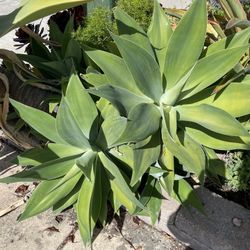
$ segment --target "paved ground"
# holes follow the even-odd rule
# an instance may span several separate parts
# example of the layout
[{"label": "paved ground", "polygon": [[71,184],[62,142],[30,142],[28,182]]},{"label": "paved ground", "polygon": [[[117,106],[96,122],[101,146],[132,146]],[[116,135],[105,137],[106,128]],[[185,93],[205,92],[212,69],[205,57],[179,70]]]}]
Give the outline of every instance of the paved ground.
[{"label": "paved ground", "polygon": [[[17,218],[23,210],[25,205],[22,205],[9,213],[1,217],[1,212],[12,205],[22,201],[23,198],[14,191],[24,183],[18,184],[0,184],[0,249],[9,250],[15,249],[24,250],[57,250],[64,249],[68,250],[75,249],[73,250],[88,249],[83,247],[76,225],[76,220],[75,215],[72,209],[57,216],[50,211],[48,211],[42,214],[22,222],[18,223]],[[171,238],[166,234],[160,232],[147,225],[141,221],[137,220],[126,214],[124,214],[121,219],[113,220],[103,231],[96,230],[95,235],[95,239],[93,243],[93,249],[104,250],[124,250],[128,249],[145,250],[172,250],[176,249],[181,250],[186,248]],[[3,144],[0,153],[0,178],[13,174],[22,169],[20,167],[10,164],[10,161],[15,158],[16,154],[15,149]],[[28,190],[34,185],[27,183],[25,185],[29,185]]]}]

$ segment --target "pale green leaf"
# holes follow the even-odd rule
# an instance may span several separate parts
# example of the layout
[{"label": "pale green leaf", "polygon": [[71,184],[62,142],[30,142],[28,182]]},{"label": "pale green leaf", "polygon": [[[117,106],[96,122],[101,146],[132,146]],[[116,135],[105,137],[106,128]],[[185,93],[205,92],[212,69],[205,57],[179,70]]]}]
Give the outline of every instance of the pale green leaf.
[{"label": "pale green leaf", "polygon": [[179,114],[179,120],[182,121],[195,123],[200,125],[207,129],[211,130],[211,131],[225,135],[232,136],[249,136],[247,131],[236,119],[226,112],[221,109],[205,104],[199,104],[201,105],[177,106],[176,108]]},{"label": "pale green leaf", "polygon": [[133,151],[134,153],[133,170],[130,185],[133,186],[141,179],[143,175],[151,165],[152,164],[158,160],[161,151],[161,147],[160,142],[159,133],[158,133],[141,142],[137,143]]},{"label": "pale green leaf", "polygon": [[186,74],[195,63],[199,57],[203,49],[205,38],[207,22],[206,0],[194,0],[193,3],[185,15],[181,20],[171,37],[167,51],[165,69],[164,73],[167,81],[167,87],[168,89],[174,86],[178,80]]},{"label": "pale green leaf", "polygon": [[70,106],[66,98],[62,96],[62,98],[59,108],[56,120],[56,124],[57,130],[60,136],[71,145],[74,146],[78,147],[84,150],[90,148],[90,145],[88,140],[81,129],[78,124],[77,117],[72,112],[70,108]]},{"label": "pale green leaf", "polygon": [[153,48],[160,49],[167,48],[170,38],[173,32],[170,24],[166,15],[163,10],[158,1],[154,0],[154,10],[150,26],[149,25],[148,31],[147,33],[152,45],[155,47]]},{"label": "pale green leaf", "polygon": [[154,53],[149,40],[146,33],[144,31],[142,27],[134,19],[121,9],[117,7],[114,11],[114,14],[118,30],[119,36],[129,40],[137,44],[146,50],[150,55],[154,57]]},{"label": "pale green leaf", "polygon": [[199,143],[207,147],[219,150],[232,150],[241,149],[245,150],[250,149],[250,146],[245,143],[240,137],[232,136],[228,136],[216,133],[215,133],[200,126],[193,124],[186,124],[185,129],[189,136]]},{"label": "pale green leaf", "polygon": [[37,166],[33,167],[11,176],[0,179],[0,182],[7,183],[22,182],[27,181],[31,182],[37,180],[48,180],[55,179],[61,177],[67,173],[72,167],[75,163],[76,160],[80,155],[76,156],[71,156],[69,157],[61,158],[43,163]]},{"label": "pale green leaf", "polygon": [[10,101],[11,103],[18,112],[19,116],[26,122],[34,129],[39,133],[45,137],[52,141],[61,144],[59,143],[65,144],[65,141],[61,138],[56,129],[56,121],[54,117],[42,111],[28,106],[11,99]]},{"label": "pale green leaf", "polygon": [[182,180],[175,181],[174,188],[175,195],[173,196],[174,198],[185,206],[191,205],[199,211],[203,213],[204,213],[204,208],[199,198],[196,194],[192,187],[190,185],[185,179],[180,179]]},{"label": "pale green leaf", "polygon": [[[125,129],[120,138],[116,141],[115,145],[131,142],[135,142],[146,139],[148,136],[152,135],[157,131],[158,131],[160,124],[160,119],[161,115],[159,111],[155,105],[151,104],[147,104],[143,103],[136,106],[132,109],[128,115],[126,128]],[[149,123],[149,119],[150,117],[150,121]]]},{"label": "pale green leaf", "polygon": [[0,36],[2,36],[8,32],[18,27],[24,26],[24,25],[34,21],[40,18],[45,17],[59,11],[77,6],[88,2],[88,0],[70,0],[72,1],[64,0],[49,0],[45,1],[41,0],[28,0],[24,2],[20,7],[9,14],[4,16],[0,16],[0,21],[1,25],[0,32]]},{"label": "pale green leaf", "polygon": [[76,160],[76,164],[81,170],[87,179],[90,180],[91,170],[92,172],[93,165],[96,159],[97,153],[91,150],[87,150],[82,156]]},{"label": "pale green leaf", "polygon": [[239,117],[244,116],[250,114],[250,85],[246,83],[230,83],[230,84],[216,95],[216,94],[210,95],[213,93],[214,87],[207,88],[196,95],[184,100],[179,103],[181,105],[191,105],[208,104],[212,106],[216,107],[225,111],[234,117]]},{"label": "pale green leaf", "polygon": [[43,163],[60,158],[62,158],[70,156],[79,155],[84,152],[84,151],[78,148],[68,145],[50,143],[44,148],[35,148],[27,151],[18,155],[16,160],[15,162],[20,165],[25,166],[29,165],[33,166],[37,166],[42,163]]},{"label": "pale green leaf", "polygon": [[123,59],[113,54],[104,51],[91,49],[92,48],[87,48],[86,47],[85,52],[101,69],[104,73],[105,77],[106,77],[109,84],[116,87],[120,87],[129,90],[129,91],[138,95],[143,95],[139,89],[137,87],[134,80],[125,63]]},{"label": "pale green leaf", "polygon": [[187,98],[197,93],[202,90],[211,85],[218,80],[228,72],[238,63],[240,59],[246,51],[247,47],[238,47],[236,48],[221,50],[218,52],[205,57],[199,60],[194,68],[192,73],[190,77],[187,81],[184,87],[183,91],[187,90],[191,90],[190,92],[184,93],[184,98]]},{"label": "pale green leaf", "polygon": [[162,85],[160,69],[156,61],[149,53],[149,52],[138,45],[128,40],[118,36],[113,35],[113,38],[125,62],[135,81],[137,86],[140,90],[143,93],[147,96],[151,98],[156,102],[159,102],[160,97],[163,92],[163,87]]},{"label": "pale green leaf", "polygon": [[79,180],[82,174],[80,173],[72,178],[56,189],[52,190],[58,183],[61,180],[55,180],[45,181],[41,182],[32,194],[32,195],[28,202],[24,212],[22,214],[19,220],[23,220],[35,215],[36,215],[46,210],[52,206],[71,192]]},{"label": "pale green leaf", "polygon": [[119,201],[127,208],[130,213],[134,213],[133,212],[136,206],[141,207],[139,208],[144,209],[144,206],[138,201],[128,185],[122,174],[118,168],[104,153],[100,152],[99,155],[101,161],[107,172],[111,187],[112,190]]},{"label": "pale green leaf", "polygon": [[107,86],[101,86],[97,88],[93,89],[95,88],[88,89],[88,92],[97,96],[102,97],[110,101],[119,111],[121,115],[126,116],[127,116],[131,109],[140,104],[141,103],[150,103],[154,102],[150,99],[146,97],[139,96],[131,92],[124,88],[117,87],[109,85],[105,85]]},{"label": "pale green leaf", "polygon": [[74,74],[73,74],[70,79],[68,85],[65,96],[65,98],[68,102],[67,101],[70,111],[71,111],[75,121],[83,133],[88,139],[92,137],[96,138],[97,132],[96,121],[98,114],[95,104],[95,103],[90,96],[83,86],[78,76]]},{"label": "pale green leaf", "polygon": [[235,48],[248,45],[249,44],[250,34],[250,28],[248,28],[226,37],[212,44],[207,48],[206,55],[207,56],[220,51],[221,50]]}]

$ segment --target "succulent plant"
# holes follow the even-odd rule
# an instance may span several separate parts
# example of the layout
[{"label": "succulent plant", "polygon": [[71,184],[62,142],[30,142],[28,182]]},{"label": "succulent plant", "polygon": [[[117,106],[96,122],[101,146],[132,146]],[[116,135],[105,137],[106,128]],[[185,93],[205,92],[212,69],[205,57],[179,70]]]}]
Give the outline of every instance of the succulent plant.
[{"label": "succulent plant", "polygon": [[[147,33],[137,23],[134,19],[118,8],[115,12],[119,35],[112,35],[120,54],[118,55],[86,47],[85,54],[93,61],[83,78],[93,87],[85,89],[77,76],[73,74],[62,98],[56,118],[48,114],[14,101],[11,102],[23,120],[51,142],[43,149],[33,149],[20,155],[17,162],[24,166],[33,166],[20,173],[0,180],[4,183],[41,180],[29,201],[21,219],[35,215],[51,207],[56,211],[61,211],[71,205],[75,207],[81,234],[84,242],[90,242],[95,224],[99,221],[104,225],[107,214],[107,201],[110,201],[116,213],[123,204],[131,214],[150,214],[153,224],[159,216],[162,197],[161,188],[165,189],[170,195],[185,205],[190,204],[202,211],[202,205],[186,178],[193,174],[197,175],[201,183],[203,183],[207,165],[217,159],[213,150],[250,149],[250,137],[248,131],[236,118],[250,113],[249,104],[250,85],[246,83],[232,83],[220,92],[213,96],[213,84],[226,75],[238,62],[249,46],[249,29],[240,32],[232,38],[220,40],[208,48],[204,48],[207,21],[206,0],[196,0],[173,32],[165,14],[156,0],[152,21]],[[96,96],[101,97],[96,101]]]}]

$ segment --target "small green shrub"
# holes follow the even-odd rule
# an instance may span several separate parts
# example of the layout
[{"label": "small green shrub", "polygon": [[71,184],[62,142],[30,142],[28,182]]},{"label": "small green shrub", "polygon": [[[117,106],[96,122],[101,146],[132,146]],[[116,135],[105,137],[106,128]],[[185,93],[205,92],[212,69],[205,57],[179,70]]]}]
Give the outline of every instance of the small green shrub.
[{"label": "small green shrub", "polygon": [[229,153],[226,162],[227,172],[227,176],[226,185],[231,189],[234,191],[245,191],[250,190],[250,154],[248,153],[239,152],[235,152],[233,153]]},{"label": "small green shrub", "polygon": [[112,25],[111,15],[111,11],[103,7],[97,7],[86,19],[85,24],[83,27],[79,27],[75,33],[73,35],[76,41],[78,41],[81,46],[85,44],[89,45],[90,46],[97,47],[102,49],[106,49],[106,43],[112,40],[109,33],[109,30],[112,30],[113,24]]},{"label": "small green shrub", "polygon": [[123,0],[118,0],[117,3],[117,7],[118,7],[123,10],[137,21],[140,25],[145,31],[147,30],[150,24],[153,11],[154,1],[150,0],[129,0],[131,1]]}]

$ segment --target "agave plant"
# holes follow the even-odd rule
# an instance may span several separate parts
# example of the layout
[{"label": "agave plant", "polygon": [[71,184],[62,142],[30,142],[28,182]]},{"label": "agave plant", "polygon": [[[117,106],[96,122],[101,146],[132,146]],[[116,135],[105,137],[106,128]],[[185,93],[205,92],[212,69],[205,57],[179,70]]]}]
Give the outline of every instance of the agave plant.
[{"label": "agave plant", "polygon": [[[22,119],[51,142],[43,149],[33,149],[20,155],[17,160],[20,165],[31,166],[22,172],[0,180],[5,183],[37,180],[41,181],[28,202],[27,206],[20,219],[24,219],[37,214],[51,207],[56,211],[61,211],[71,205],[75,206],[83,242],[89,242],[96,222],[105,224],[108,200],[116,212],[122,204],[133,214],[150,214],[153,223],[158,219],[162,199],[161,188],[165,189],[170,195],[184,204],[190,203],[201,211],[203,206],[185,178],[195,173],[203,184],[205,171],[218,171],[211,166],[211,162],[216,160],[215,150],[250,149],[250,139],[248,131],[236,118],[249,114],[249,101],[250,85],[246,83],[232,83],[218,95],[212,95],[212,85],[236,65],[249,46],[249,33],[245,30],[239,33],[231,40],[225,39],[213,44],[208,48],[204,48],[207,17],[205,0],[195,0],[189,10],[173,32],[164,13],[156,1],[152,20],[147,35],[135,20],[119,9],[114,10],[120,35],[112,35],[119,50],[120,56],[103,51],[86,48],[85,52],[93,62],[84,78],[93,88],[85,89],[77,76],[73,75],[62,98],[56,118],[48,114],[12,100],[12,104],[16,109]],[[96,103],[90,94],[101,97]]]},{"label": "agave plant", "polygon": [[[107,200],[113,201],[116,211],[123,204],[132,214],[138,206],[141,210],[145,207],[138,200],[127,183],[129,178],[123,170],[117,167],[114,157],[109,151],[110,145],[120,134],[126,124],[126,122],[112,106],[103,99],[98,102],[97,106],[85,89],[77,76],[73,75],[70,80],[65,94],[62,99],[56,119],[47,113],[12,100],[11,103],[16,108],[19,113],[20,117],[24,120],[42,135],[54,143],[49,143],[44,149],[36,148],[26,152],[18,156],[18,164],[25,166],[34,166],[12,176],[1,179],[1,182],[9,183],[23,181],[41,181],[29,200],[25,210],[21,215],[20,220],[25,219],[40,213],[51,207],[57,212],[59,212],[70,206],[75,204],[75,208],[77,212],[80,231],[84,242],[89,242],[95,225],[98,219],[103,224],[105,224],[107,213]],[[84,111],[82,107],[88,107],[88,112]],[[154,157],[157,159],[159,153]],[[124,165],[124,169],[129,168]]]},{"label": "agave plant", "polygon": [[[231,39],[224,38],[205,49],[204,44],[207,22],[206,0],[195,1],[173,32],[164,13],[156,2],[151,25],[146,34],[135,20],[119,9],[114,10],[120,36],[112,35],[121,56],[117,56],[106,52],[86,48],[85,52],[102,71],[98,73],[92,69],[83,78],[95,87],[90,89],[89,93],[105,98],[111,102],[128,121],[126,127],[121,136],[112,146],[137,142],[161,131],[162,153],[159,160],[160,166],[169,172],[165,177],[165,187],[170,195],[173,194],[175,179],[176,165],[181,164],[184,172],[195,173],[203,184],[208,159],[211,155],[211,149],[223,150],[240,149],[249,149],[249,133],[236,118],[249,114],[248,95],[250,89],[248,84],[231,83],[225,90],[218,95],[213,95],[213,84],[222,78],[237,64],[248,48],[250,34],[249,29],[240,32]],[[135,168],[141,175],[145,169]],[[175,164],[177,158],[179,164]]]}]

